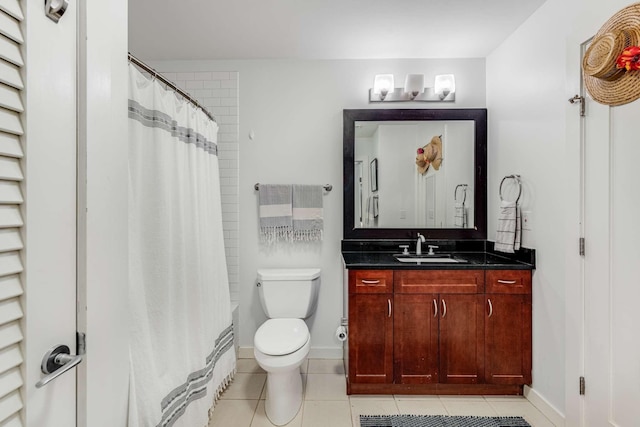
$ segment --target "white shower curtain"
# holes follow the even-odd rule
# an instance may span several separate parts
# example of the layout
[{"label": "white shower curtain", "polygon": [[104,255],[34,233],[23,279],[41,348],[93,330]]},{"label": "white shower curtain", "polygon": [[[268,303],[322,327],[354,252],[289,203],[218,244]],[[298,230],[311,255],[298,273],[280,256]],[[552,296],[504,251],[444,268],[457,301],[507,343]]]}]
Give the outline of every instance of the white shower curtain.
[{"label": "white shower curtain", "polygon": [[129,108],[129,151],[130,303],[131,307],[129,427],[166,426],[203,427],[207,426],[209,409],[235,372],[235,354],[228,282],[223,236],[217,148],[217,125],[203,113],[165,89],[156,81],[149,80],[130,63]]}]

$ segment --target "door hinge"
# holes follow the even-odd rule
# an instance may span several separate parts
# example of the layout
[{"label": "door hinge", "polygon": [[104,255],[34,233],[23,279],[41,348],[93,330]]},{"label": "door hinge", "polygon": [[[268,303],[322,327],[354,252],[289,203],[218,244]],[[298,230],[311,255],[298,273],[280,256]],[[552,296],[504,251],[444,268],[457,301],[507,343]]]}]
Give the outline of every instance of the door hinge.
[{"label": "door hinge", "polygon": [[84,355],[86,352],[86,334],[82,332],[77,332],[76,335],[76,343],[77,355]]},{"label": "door hinge", "polygon": [[579,240],[579,255],[584,256],[585,256],[585,239],[584,237],[580,237]]},{"label": "door hinge", "polygon": [[579,379],[579,394],[581,395],[585,395],[585,380],[584,376],[581,376]]},{"label": "door hinge", "polygon": [[568,100],[572,104],[579,103],[580,105],[580,116],[583,117],[585,116],[585,98],[579,95],[576,95]]}]

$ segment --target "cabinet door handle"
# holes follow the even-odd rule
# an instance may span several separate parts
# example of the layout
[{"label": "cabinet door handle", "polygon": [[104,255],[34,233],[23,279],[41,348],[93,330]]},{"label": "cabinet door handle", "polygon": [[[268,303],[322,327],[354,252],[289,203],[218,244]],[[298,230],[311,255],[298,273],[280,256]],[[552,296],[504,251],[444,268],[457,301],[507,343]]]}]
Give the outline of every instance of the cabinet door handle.
[{"label": "cabinet door handle", "polygon": [[434,317],[437,317],[438,311],[438,305],[436,299],[433,299],[434,311]]},{"label": "cabinet door handle", "polygon": [[489,318],[491,317],[493,313],[493,309],[491,300],[488,297],[487,302],[488,300],[489,312],[488,316]]},{"label": "cabinet door handle", "polygon": [[392,300],[388,299],[388,317],[390,318],[392,314],[392,308],[391,301]]},{"label": "cabinet door handle", "polygon": [[501,284],[515,284],[518,282],[515,280],[506,280],[498,279],[497,282]]},{"label": "cabinet door handle", "polygon": [[447,311],[446,303],[444,299],[441,300],[442,304],[442,317],[443,319],[446,315]]},{"label": "cabinet door handle", "polygon": [[362,279],[362,283],[368,285],[379,284],[380,282],[380,280],[370,280]]}]

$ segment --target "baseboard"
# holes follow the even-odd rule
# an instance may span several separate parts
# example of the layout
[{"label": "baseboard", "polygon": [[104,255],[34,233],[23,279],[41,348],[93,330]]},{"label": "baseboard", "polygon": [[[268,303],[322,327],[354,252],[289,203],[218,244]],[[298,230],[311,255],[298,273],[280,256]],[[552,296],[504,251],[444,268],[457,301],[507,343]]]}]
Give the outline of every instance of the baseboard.
[{"label": "baseboard", "polygon": [[556,408],[551,404],[541,395],[535,390],[525,385],[524,388],[524,395],[527,400],[540,411],[557,427],[565,427],[565,416]]},{"label": "baseboard", "polygon": [[[341,347],[311,347],[309,354],[309,358],[318,359],[343,359],[343,351]],[[251,359],[254,358],[254,347],[239,347],[238,354],[238,358],[247,358]]]}]

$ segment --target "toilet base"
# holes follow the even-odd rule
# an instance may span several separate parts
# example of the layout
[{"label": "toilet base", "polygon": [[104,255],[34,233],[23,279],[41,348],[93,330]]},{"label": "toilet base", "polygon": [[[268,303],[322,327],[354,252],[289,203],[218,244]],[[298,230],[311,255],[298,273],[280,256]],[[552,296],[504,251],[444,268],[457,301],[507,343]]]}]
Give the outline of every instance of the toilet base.
[{"label": "toilet base", "polygon": [[267,394],[265,402],[265,411],[268,418],[273,424],[279,426],[284,425],[291,421],[296,415],[300,409],[302,404],[302,377],[299,369],[294,369],[286,372],[268,373],[267,378]]}]

